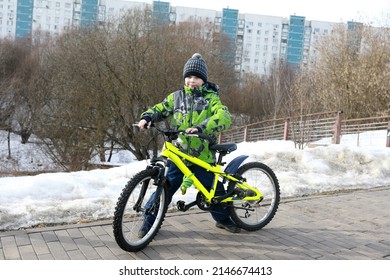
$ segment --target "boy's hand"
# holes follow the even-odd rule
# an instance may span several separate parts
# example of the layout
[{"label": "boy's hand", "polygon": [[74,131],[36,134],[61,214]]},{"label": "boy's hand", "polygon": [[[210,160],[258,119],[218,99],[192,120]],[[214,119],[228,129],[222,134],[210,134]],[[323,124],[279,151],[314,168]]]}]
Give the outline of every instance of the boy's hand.
[{"label": "boy's hand", "polygon": [[190,134],[198,133],[198,129],[196,128],[187,128],[185,131],[185,133]]},{"label": "boy's hand", "polygon": [[147,122],[145,119],[141,119],[139,123],[138,122],[138,127],[139,127],[141,131],[147,129],[149,127],[150,123],[151,122]]}]

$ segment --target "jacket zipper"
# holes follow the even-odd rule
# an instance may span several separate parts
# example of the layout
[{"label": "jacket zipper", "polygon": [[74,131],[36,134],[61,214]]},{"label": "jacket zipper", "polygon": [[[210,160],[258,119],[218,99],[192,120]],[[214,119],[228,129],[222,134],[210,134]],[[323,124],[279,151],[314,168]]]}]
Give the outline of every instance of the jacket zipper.
[{"label": "jacket zipper", "polygon": [[[194,100],[194,95],[193,93],[189,96],[191,97],[190,108],[190,114],[189,123],[189,127],[192,127],[193,108]],[[190,152],[191,141],[191,137],[187,136],[187,143],[188,141],[187,150],[187,154],[191,153]]]}]

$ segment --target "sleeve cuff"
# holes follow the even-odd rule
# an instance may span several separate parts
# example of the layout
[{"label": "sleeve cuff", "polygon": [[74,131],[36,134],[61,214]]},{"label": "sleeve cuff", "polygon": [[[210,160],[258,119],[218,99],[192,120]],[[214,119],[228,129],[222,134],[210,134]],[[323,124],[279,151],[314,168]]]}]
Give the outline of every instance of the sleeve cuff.
[{"label": "sleeve cuff", "polygon": [[203,129],[199,126],[195,126],[196,129],[197,127],[198,132],[201,133],[203,132]]},{"label": "sleeve cuff", "polygon": [[148,122],[151,122],[152,118],[151,120],[151,117],[147,116],[144,116],[140,119],[142,120],[143,118],[146,122],[150,123]]}]

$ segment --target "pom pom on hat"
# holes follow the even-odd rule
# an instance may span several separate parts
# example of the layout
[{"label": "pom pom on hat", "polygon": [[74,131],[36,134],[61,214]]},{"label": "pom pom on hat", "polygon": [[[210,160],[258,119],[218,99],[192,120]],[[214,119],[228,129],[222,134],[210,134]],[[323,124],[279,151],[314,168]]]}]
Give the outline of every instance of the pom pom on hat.
[{"label": "pom pom on hat", "polygon": [[195,53],[186,63],[183,70],[183,77],[184,79],[190,76],[195,76],[200,78],[205,82],[207,82],[208,76],[208,71],[207,64],[199,53]]}]

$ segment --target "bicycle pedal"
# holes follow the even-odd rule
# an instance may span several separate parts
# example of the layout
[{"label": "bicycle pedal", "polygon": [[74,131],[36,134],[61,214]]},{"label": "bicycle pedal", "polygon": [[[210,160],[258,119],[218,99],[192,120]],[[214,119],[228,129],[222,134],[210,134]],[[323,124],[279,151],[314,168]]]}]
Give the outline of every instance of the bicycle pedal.
[{"label": "bicycle pedal", "polygon": [[180,200],[179,202],[178,200],[176,204],[179,211],[184,211],[182,212],[186,211],[186,207],[185,202]]}]

